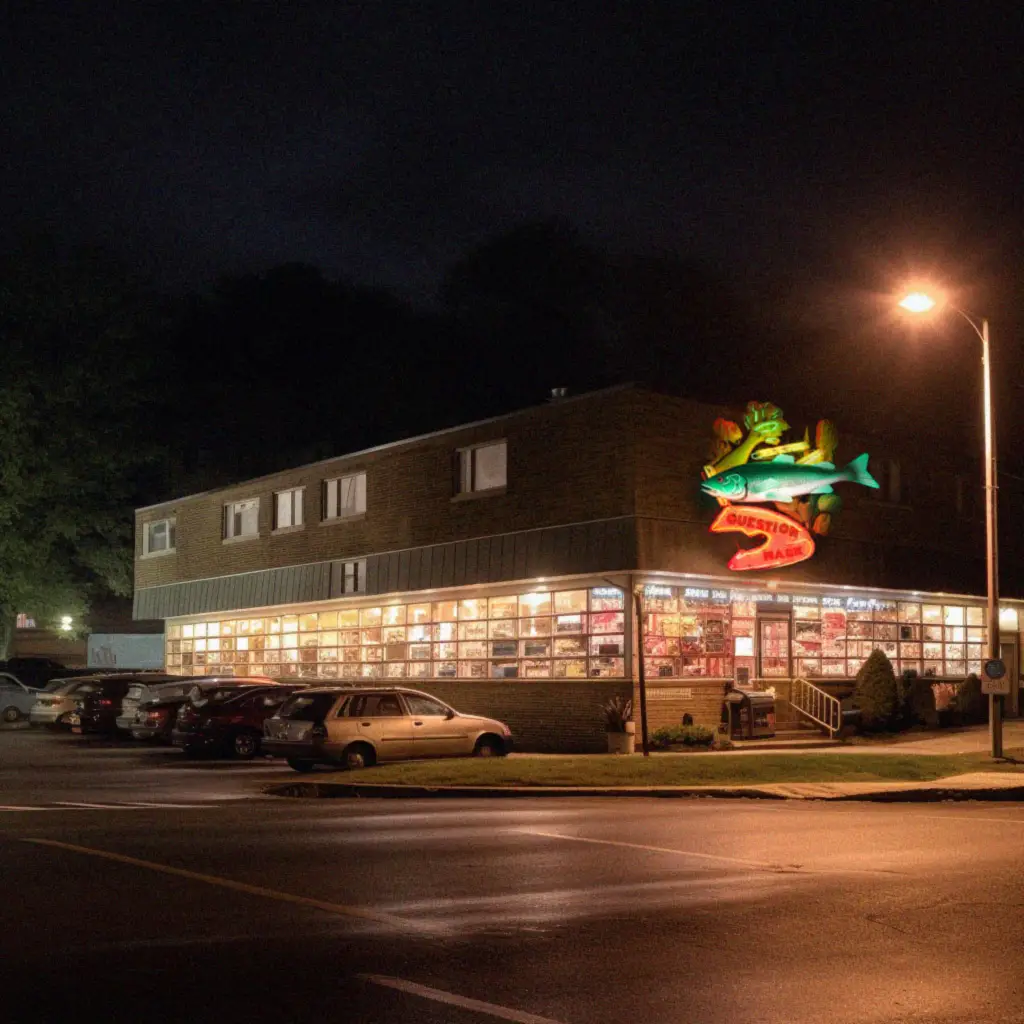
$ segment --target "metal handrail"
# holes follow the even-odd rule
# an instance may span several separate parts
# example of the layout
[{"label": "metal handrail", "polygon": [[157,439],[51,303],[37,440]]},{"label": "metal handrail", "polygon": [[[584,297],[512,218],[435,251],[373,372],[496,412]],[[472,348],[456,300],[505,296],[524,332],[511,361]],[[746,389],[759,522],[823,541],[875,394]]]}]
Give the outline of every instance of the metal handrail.
[{"label": "metal handrail", "polygon": [[829,733],[830,738],[834,738],[840,731],[842,726],[842,709],[840,700],[806,679],[797,678],[792,681],[791,705],[801,714]]}]

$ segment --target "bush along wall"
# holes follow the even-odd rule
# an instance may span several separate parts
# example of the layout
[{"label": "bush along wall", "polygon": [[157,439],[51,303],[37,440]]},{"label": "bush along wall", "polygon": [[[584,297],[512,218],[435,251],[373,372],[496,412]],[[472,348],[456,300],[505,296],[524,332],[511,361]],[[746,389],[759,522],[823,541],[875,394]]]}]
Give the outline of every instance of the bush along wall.
[{"label": "bush along wall", "polygon": [[854,694],[854,704],[861,710],[861,727],[866,731],[881,731],[899,728],[901,715],[900,689],[891,662],[881,650],[874,650],[857,673]]}]

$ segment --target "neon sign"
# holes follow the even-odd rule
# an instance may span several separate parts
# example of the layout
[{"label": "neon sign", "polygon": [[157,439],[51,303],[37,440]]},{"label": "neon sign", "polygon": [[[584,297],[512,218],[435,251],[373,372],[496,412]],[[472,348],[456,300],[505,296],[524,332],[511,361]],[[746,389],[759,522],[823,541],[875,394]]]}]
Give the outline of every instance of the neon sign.
[{"label": "neon sign", "polygon": [[714,533],[738,533],[764,541],[753,549],[740,547],[727,564],[734,571],[787,567],[810,558],[816,549],[812,534],[826,535],[842,504],[832,485],[850,481],[873,489],[879,486],[868,470],[868,454],[862,454],[840,469],[833,460],[839,437],[830,420],[818,421],[813,447],[806,430],[802,441],[780,444],[783,433],[790,429],[780,409],[771,403],[749,402],[743,421],[746,432],[736,423],[723,419],[715,420],[712,462],[703,469],[702,491],[716,499],[722,507],[709,528]]}]

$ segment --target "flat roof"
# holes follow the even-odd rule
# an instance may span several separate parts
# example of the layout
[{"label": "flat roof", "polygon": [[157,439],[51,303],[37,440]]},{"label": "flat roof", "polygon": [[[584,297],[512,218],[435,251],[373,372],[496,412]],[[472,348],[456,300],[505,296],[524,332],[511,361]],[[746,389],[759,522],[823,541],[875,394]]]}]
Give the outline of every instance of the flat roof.
[{"label": "flat roof", "polygon": [[296,466],[292,466],[203,491],[180,496],[137,508],[136,513],[143,512],[184,501],[211,495],[227,489],[268,479],[281,473],[310,469],[345,458],[353,458],[389,450],[405,445],[440,437],[457,432],[504,421],[531,411],[607,395],[632,389],[642,389],[635,381],[577,394],[550,398],[544,403],[525,407],[506,413],[413,436],[355,451],[325,458]]}]

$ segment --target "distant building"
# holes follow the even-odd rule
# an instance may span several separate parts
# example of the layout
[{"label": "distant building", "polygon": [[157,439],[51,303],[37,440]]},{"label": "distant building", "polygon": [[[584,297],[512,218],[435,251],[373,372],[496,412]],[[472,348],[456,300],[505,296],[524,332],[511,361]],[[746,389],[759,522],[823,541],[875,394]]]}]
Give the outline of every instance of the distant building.
[{"label": "distant building", "polygon": [[66,634],[57,624],[44,624],[28,613],[18,614],[9,657],[49,658],[70,668],[91,667],[152,668],[162,666],[163,622],[159,620],[135,621],[132,615],[132,602],[127,599],[111,599],[95,603],[85,621],[85,635],[78,635],[77,623],[67,623],[74,628]]},{"label": "distant building", "polygon": [[[839,434],[839,469],[865,451],[878,489],[837,481],[842,507],[826,535],[813,535],[813,556],[790,566],[733,572],[727,566],[743,541],[734,521],[717,535],[708,529],[722,509],[700,486],[715,421],[742,419],[742,413],[625,386],[551,401],[539,407],[307,465],[136,511],[135,616],[166,621],[166,669],[194,673],[258,673],[323,681],[379,679],[421,687],[463,709],[507,719],[522,749],[586,750],[603,748],[601,704],[611,696],[633,694],[640,654],[631,594],[642,587],[646,662],[652,727],[692,715],[695,721],[717,724],[723,681],[744,673],[775,685],[782,699],[797,675],[834,689],[850,679],[873,648],[883,648],[896,667],[959,680],[980,668],[985,650],[984,600],[962,581],[982,580],[983,526],[972,486],[940,463],[924,472],[906,455]],[[1004,608],[1004,653],[1014,680],[1007,711],[1017,713],[1018,602]],[[783,557],[804,557],[804,533],[787,517],[772,543]],[[786,439],[798,457],[804,451],[802,422]],[[764,506],[734,505],[741,523]]]}]

